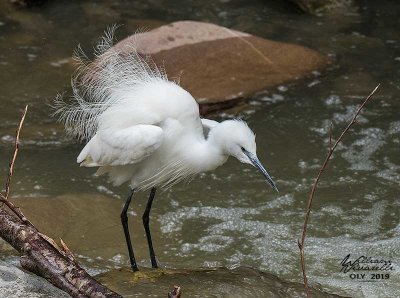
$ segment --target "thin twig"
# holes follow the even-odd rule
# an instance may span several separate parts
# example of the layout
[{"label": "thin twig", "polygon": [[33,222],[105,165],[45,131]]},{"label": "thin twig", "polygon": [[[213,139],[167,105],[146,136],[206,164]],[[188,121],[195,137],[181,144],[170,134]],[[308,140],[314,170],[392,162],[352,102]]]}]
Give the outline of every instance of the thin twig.
[{"label": "thin twig", "polygon": [[17,130],[16,132],[15,145],[14,153],[11,161],[9,167],[9,171],[6,183],[5,190],[5,196],[4,194],[5,199],[8,199],[10,191],[10,186],[13,173],[14,163],[15,163],[18,152],[19,146],[19,142],[20,132],[26,115],[28,107],[28,105],[27,105],[24,110]]},{"label": "thin twig", "polygon": [[20,208],[20,207],[15,206],[12,202],[7,199],[4,195],[0,193],[0,202],[5,204],[22,222],[36,229],[36,228],[25,216],[22,212]]},{"label": "thin twig", "polygon": [[23,111],[19,125],[16,131],[16,135],[15,142],[14,152],[13,156],[9,165],[9,170],[6,182],[4,195],[0,193],[0,202],[5,205],[24,223],[34,227],[32,223],[26,218],[22,212],[19,207],[15,206],[10,200],[9,202],[10,188],[11,180],[13,175],[14,165],[18,154],[20,134],[23,123],[24,122],[28,107],[28,104]]},{"label": "thin twig", "polygon": [[[361,111],[370,99],[380,86],[380,83],[370,94],[364,101],[360,106],[347,126],[340,135],[332,147],[330,145],[330,150],[329,150],[324,162],[320,169],[312,187],[307,204],[304,221],[301,239],[298,240],[298,244],[300,252],[301,269],[302,269],[304,285],[307,297],[311,297],[310,295],[307,278],[305,267],[304,248],[305,239],[306,237],[307,227],[309,220],[311,209],[311,207],[316,189],[319,181],[334,151],[337,146],[341,141],[344,136],[355,122],[357,117]],[[331,138],[331,130],[330,132],[330,140]]]}]

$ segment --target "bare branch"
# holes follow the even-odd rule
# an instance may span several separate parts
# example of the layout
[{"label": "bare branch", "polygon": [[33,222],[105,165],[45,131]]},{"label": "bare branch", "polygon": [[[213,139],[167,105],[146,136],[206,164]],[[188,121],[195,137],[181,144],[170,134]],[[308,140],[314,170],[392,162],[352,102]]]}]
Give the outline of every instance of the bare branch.
[{"label": "bare branch", "polygon": [[12,179],[14,164],[18,153],[19,145],[19,141],[20,133],[23,123],[24,122],[28,107],[28,105],[27,105],[24,110],[22,114],[20,122],[18,128],[16,132],[15,145],[14,153],[11,161],[9,167],[9,171],[6,183],[5,190],[5,196],[4,194],[5,200],[9,198],[10,189],[11,177]]},{"label": "bare branch", "polygon": [[19,207],[15,206],[12,202],[7,199],[4,195],[0,193],[0,201],[1,203],[6,205],[22,222],[32,227],[34,227],[34,225],[26,218],[22,212]]},{"label": "bare branch", "polygon": [[356,123],[356,119],[364,107],[370,99],[380,86],[380,83],[369,95],[360,106],[347,126],[342,132],[339,137],[336,141],[332,147],[331,145],[332,125],[330,131],[330,148],[326,157],[321,167],[312,187],[307,204],[301,238],[298,242],[300,253],[300,259],[304,285],[307,297],[311,297],[309,290],[308,283],[305,266],[304,246],[306,235],[311,209],[312,204],[314,197],[315,192],[319,181],[328,163],[335,149],[345,135],[354,123]]},{"label": "bare branch", "polygon": [[9,165],[9,171],[5,187],[5,193],[4,195],[0,193],[0,197],[1,207],[3,207],[3,203],[4,204],[12,210],[17,217],[24,223],[33,227],[34,227],[32,223],[26,218],[22,212],[19,207],[15,206],[13,203],[8,200],[10,192],[10,186],[13,173],[14,165],[18,154],[19,146],[20,132],[27,112],[28,106],[26,106],[22,114],[20,122],[18,127],[16,131],[15,145],[14,152],[12,159]]},{"label": "bare branch", "polygon": [[21,222],[5,210],[0,208],[0,236],[17,250],[21,253],[20,263],[23,268],[36,274],[46,279],[54,285],[74,297],[105,297],[120,298],[121,296],[99,283],[84,270],[80,265],[72,261],[57,250],[51,242],[46,240],[36,229]]},{"label": "bare branch", "polygon": [[60,241],[63,250],[63,254],[71,261],[75,263],[77,263],[77,262],[74,255],[73,254],[66,244],[61,238]]}]

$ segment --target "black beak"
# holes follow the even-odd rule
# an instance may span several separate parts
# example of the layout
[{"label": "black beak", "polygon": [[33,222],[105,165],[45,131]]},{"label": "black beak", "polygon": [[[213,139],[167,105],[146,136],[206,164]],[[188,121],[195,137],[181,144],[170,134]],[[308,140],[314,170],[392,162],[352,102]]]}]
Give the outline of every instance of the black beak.
[{"label": "black beak", "polygon": [[279,192],[277,187],[275,183],[269,174],[261,163],[255,155],[243,149],[243,153],[249,158],[252,163],[263,175],[266,179],[277,192]]}]

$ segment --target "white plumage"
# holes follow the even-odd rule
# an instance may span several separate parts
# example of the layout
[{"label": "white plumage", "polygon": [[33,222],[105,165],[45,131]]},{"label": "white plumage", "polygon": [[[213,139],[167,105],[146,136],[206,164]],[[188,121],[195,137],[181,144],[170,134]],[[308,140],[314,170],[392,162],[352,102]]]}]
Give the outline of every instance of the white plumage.
[{"label": "white plumage", "polygon": [[190,180],[196,174],[214,169],[226,162],[229,156],[233,156],[243,163],[251,164],[258,168],[270,184],[277,190],[275,183],[256,157],[255,136],[244,121],[236,120],[227,120],[220,123],[206,119],[200,119],[198,104],[190,94],[176,83],[168,80],[166,74],[152,63],[150,59],[138,54],[133,43],[129,54],[119,52],[111,45],[115,26],[107,31],[96,48],[94,61],[90,61],[79,46],[75,54],[79,66],[71,81],[73,95],[70,101],[66,103],[60,95],[55,100],[56,113],[69,134],[87,142],[77,159],[81,166],[98,167],[97,174],[107,174],[115,186],[128,182],[132,190],[121,213],[121,219],[127,244],[132,270],[138,270],[129,233],[127,212],[134,191],[152,188],[143,217],[143,221],[150,252],[152,267],[158,267],[153,247],[149,226],[149,216],[156,189],[173,185],[184,179]]},{"label": "white plumage", "polygon": [[[81,166],[98,167],[97,175],[108,174],[112,182],[117,185],[127,182],[136,190],[142,190],[157,186],[164,187],[172,185],[184,179],[190,179],[193,175],[216,168],[224,163],[230,155],[245,163],[252,163],[248,156],[244,153],[243,149],[256,156],[255,136],[244,122],[237,120],[229,120],[219,123],[212,120],[200,119],[198,104],[190,94],[176,83],[168,80],[166,74],[152,63],[150,59],[140,55],[132,43],[130,54],[122,54],[112,47],[113,32],[115,28],[111,28],[101,40],[95,51],[96,57],[94,61],[89,60],[79,46],[74,56],[80,67],[71,79],[73,92],[72,103],[66,103],[60,95],[56,100],[56,112],[70,134],[88,142],[79,155],[77,161]],[[209,131],[208,138],[204,134],[204,128]]]}]

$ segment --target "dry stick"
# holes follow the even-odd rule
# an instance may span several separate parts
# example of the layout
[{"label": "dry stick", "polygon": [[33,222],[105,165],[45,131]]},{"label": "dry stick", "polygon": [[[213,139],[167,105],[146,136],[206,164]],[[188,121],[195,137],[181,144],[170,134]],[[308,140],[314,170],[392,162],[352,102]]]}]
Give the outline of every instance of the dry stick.
[{"label": "dry stick", "polygon": [[17,250],[21,254],[20,263],[23,268],[33,273],[46,279],[55,286],[66,292],[73,297],[99,297],[120,298],[122,297],[98,282],[85,271],[75,260],[73,261],[67,256],[65,251],[55,247],[52,240],[45,240],[43,236],[34,228],[23,223],[17,218],[8,213],[5,209],[0,208],[0,236]]},{"label": "dry stick", "polygon": [[9,166],[9,171],[6,183],[5,192],[5,196],[4,194],[5,199],[8,199],[10,191],[10,186],[11,180],[13,173],[14,164],[18,153],[19,145],[19,141],[20,133],[23,123],[24,122],[28,107],[28,105],[27,105],[24,110],[16,133],[15,144],[15,148],[13,156]]},{"label": "dry stick", "polygon": [[332,124],[330,130],[330,148],[323,164],[321,167],[312,187],[307,204],[307,207],[305,215],[304,222],[301,239],[298,240],[298,244],[300,252],[301,267],[303,275],[304,285],[307,297],[311,297],[310,296],[305,267],[304,248],[305,237],[306,238],[307,227],[310,215],[312,203],[317,186],[317,185],[335,149],[342,139],[347,132],[356,121],[357,117],[366,104],[379,87],[380,83],[370,94],[364,101],[358,109],[350,122],[344,130],[336,141],[333,146],[331,146],[332,132]]},{"label": "dry stick", "polygon": [[5,204],[21,221],[27,225],[31,226],[31,227],[35,228],[33,224],[25,217],[20,208],[20,207],[15,206],[12,202],[7,199],[4,195],[0,193],[0,202]]},{"label": "dry stick", "polygon": [[0,193],[0,202],[10,208],[11,212],[12,210],[22,222],[33,227],[34,227],[32,223],[28,220],[27,219],[22,212],[19,207],[15,206],[13,203],[8,200],[10,192],[10,187],[11,181],[13,174],[14,165],[18,154],[19,146],[20,132],[27,112],[28,106],[28,104],[23,111],[19,125],[16,131],[16,136],[15,140],[14,153],[11,161],[9,165],[9,170],[6,182],[5,189],[5,193],[4,195]]}]

